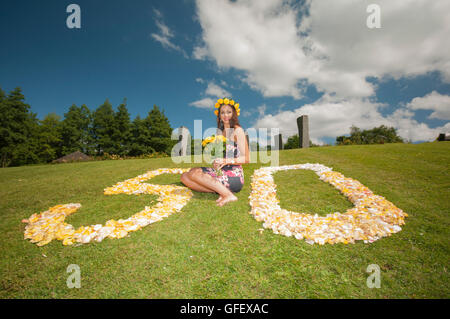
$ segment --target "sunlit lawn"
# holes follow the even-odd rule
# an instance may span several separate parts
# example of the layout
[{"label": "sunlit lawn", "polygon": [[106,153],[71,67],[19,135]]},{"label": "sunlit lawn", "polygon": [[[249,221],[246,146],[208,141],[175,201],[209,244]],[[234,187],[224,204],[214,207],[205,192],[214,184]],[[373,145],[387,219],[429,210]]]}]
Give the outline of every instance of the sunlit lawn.
[{"label": "sunlit lawn", "polygon": [[[0,169],[1,238],[0,245],[0,297],[5,298],[440,298],[449,298],[449,284],[450,142],[437,143],[326,147],[281,151],[280,165],[302,163],[320,163],[360,182],[409,214],[402,231],[370,244],[337,245],[311,246],[305,242],[275,234],[268,230],[260,232],[262,225],[249,214],[250,177],[255,169],[267,164],[250,164],[245,167],[246,185],[238,195],[239,201],[220,208],[215,206],[217,195],[196,193],[182,211],[123,238],[78,246],[64,246],[58,240],[40,248],[23,238],[24,225],[20,220],[57,204],[81,203],[83,208],[65,220],[75,227],[100,223],[110,219],[126,218],[155,202],[155,196],[145,195],[103,195],[103,188],[153,169],[165,167],[188,167],[199,164],[175,164],[168,158],[143,160],[105,161],[54,165],[31,166]],[[329,184],[324,183],[311,171],[291,170],[274,174],[280,205],[289,210],[321,215],[350,208],[352,204]],[[381,266],[381,288],[368,289],[366,268],[370,263]],[[66,284],[68,264],[78,264],[81,270],[81,288],[69,289]],[[181,185],[178,175],[161,175],[148,182]]]}]

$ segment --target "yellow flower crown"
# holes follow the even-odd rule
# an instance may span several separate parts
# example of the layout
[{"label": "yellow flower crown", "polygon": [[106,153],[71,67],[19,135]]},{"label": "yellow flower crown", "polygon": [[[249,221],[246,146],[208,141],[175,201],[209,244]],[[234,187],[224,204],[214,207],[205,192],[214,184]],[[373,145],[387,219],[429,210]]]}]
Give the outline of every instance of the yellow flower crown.
[{"label": "yellow flower crown", "polygon": [[218,116],[218,109],[219,109],[221,105],[227,105],[234,106],[234,107],[239,117],[240,113],[239,103],[235,103],[235,101],[227,98],[223,98],[225,99],[218,99],[218,100],[215,105],[216,110],[214,112],[215,115]]}]

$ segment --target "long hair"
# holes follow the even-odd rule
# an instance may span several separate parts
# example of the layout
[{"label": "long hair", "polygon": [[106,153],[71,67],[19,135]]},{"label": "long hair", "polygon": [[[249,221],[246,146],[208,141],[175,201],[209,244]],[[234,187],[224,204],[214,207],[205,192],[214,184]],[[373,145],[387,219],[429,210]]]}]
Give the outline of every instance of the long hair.
[{"label": "long hair", "polygon": [[[230,105],[230,106],[232,110],[232,117],[230,120],[230,127],[233,128],[240,127],[240,123],[239,122],[237,113],[235,107]],[[223,133],[224,127],[224,125],[220,118],[220,112],[221,108],[226,104],[222,104],[218,109],[217,122],[217,128],[221,130]]]}]

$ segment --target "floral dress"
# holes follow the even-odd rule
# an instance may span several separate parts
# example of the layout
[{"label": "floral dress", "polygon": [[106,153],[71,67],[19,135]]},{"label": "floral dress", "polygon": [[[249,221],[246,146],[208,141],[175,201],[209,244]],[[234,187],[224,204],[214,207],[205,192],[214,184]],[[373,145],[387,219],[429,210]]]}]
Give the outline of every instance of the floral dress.
[{"label": "floral dress", "polygon": [[[210,175],[220,182],[232,192],[236,193],[242,189],[244,182],[244,174],[243,169],[241,165],[226,165],[221,168],[222,175],[218,175],[215,169],[211,167],[201,167],[202,171]],[[240,156],[240,152],[235,141],[233,144],[227,143],[226,146],[226,158],[236,158]]]}]

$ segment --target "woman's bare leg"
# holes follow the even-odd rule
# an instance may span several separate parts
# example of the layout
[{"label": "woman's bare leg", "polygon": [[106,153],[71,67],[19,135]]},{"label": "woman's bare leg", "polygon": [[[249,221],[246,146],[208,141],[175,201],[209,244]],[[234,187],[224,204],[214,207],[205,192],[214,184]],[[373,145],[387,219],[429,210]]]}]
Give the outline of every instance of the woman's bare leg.
[{"label": "woman's bare leg", "polygon": [[190,179],[188,172],[181,174],[181,182],[186,186],[193,190],[200,192],[215,192],[214,190],[207,188],[201,185]]},{"label": "woman's bare leg", "polygon": [[228,202],[237,200],[237,197],[234,196],[232,192],[221,183],[208,174],[204,173],[200,168],[195,168],[190,170],[187,174],[189,180],[193,181],[197,184],[207,189],[214,191],[218,193],[222,199],[218,201],[218,206],[222,206]]}]

